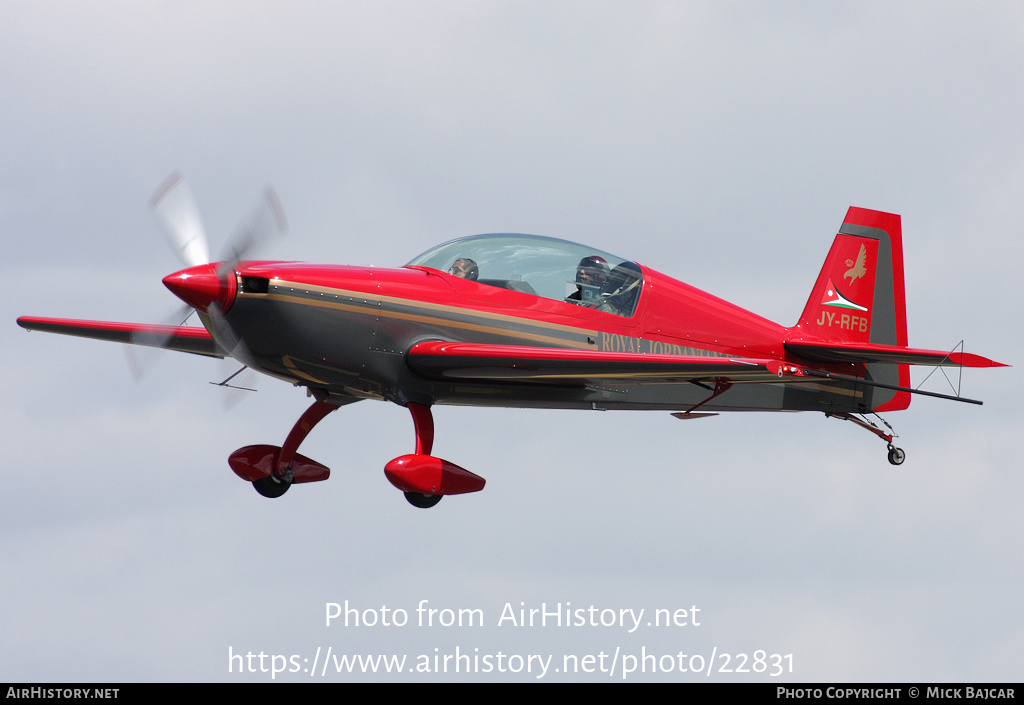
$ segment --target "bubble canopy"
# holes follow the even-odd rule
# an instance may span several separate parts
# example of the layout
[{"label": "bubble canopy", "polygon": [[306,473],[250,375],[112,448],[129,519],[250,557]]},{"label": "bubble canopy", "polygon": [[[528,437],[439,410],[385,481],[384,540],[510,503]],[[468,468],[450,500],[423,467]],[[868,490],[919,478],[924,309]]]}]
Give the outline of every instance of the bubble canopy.
[{"label": "bubble canopy", "polygon": [[[533,235],[501,233],[470,236],[450,241],[429,250],[410,261],[407,266],[427,267],[447,273],[457,260],[471,260],[477,267],[477,281],[481,284],[500,287],[607,311],[625,316],[632,315],[641,282],[640,267],[622,258],[590,247],[559,239]],[[622,291],[629,289],[631,301],[622,302]]]}]

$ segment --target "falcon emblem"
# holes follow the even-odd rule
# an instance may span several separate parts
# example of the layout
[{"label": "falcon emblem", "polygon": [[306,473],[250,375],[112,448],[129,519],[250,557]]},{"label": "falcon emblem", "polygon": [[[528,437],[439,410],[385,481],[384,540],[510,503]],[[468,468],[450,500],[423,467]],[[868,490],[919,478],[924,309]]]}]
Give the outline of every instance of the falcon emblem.
[{"label": "falcon emblem", "polygon": [[864,277],[867,273],[866,264],[867,254],[865,245],[862,244],[856,261],[850,269],[848,269],[844,275],[844,279],[849,278],[851,284],[857,279]]}]

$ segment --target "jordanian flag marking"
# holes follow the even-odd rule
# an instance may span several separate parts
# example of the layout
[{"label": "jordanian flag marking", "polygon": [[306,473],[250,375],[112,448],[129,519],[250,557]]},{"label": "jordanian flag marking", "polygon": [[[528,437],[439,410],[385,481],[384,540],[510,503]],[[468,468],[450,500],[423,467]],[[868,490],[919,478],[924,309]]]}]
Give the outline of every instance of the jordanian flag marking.
[{"label": "jordanian flag marking", "polygon": [[867,308],[854,303],[841,295],[838,291],[831,279],[829,279],[827,289],[820,304],[828,306],[863,311],[867,311]]}]

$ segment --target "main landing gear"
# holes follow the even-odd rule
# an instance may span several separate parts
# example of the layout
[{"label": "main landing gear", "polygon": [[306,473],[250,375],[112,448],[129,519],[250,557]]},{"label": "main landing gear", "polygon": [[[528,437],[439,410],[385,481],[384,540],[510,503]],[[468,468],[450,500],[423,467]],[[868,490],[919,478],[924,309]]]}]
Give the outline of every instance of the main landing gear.
[{"label": "main landing gear", "polygon": [[[229,464],[235,473],[252,484],[256,491],[264,497],[275,498],[282,496],[292,484],[327,480],[331,474],[329,468],[295,452],[315,425],[341,405],[318,401],[311,405],[295,424],[282,447],[267,445],[252,445],[236,450],[229,458]],[[434,507],[444,495],[474,492],[484,488],[484,479],[450,462],[431,455],[434,433],[432,414],[429,406],[410,402],[407,406],[412,414],[416,435],[415,453],[394,458],[385,467],[385,475],[392,484],[403,492],[408,502],[418,508]]]},{"label": "main landing gear", "polygon": [[283,447],[264,445],[247,446],[236,451],[229,457],[229,464],[235,473],[242,478],[251,482],[258,493],[265,497],[274,498],[282,496],[293,483],[302,483],[326,480],[330,475],[329,468],[296,452],[297,448],[317,423],[337,409],[340,405],[317,401],[311,405],[295,424],[288,436]]},{"label": "main landing gear", "polygon": [[406,405],[413,418],[416,436],[416,449],[414,454],[401,456],[390,461],[385,467],[385,475],[394,486],[403,491],[408,502],[418,508],[429,508],[435,506],[444,495],[474,492],[482,490],[485,484],[485,479],[446,460],[431,455],[434,433],[433,417],[429,406],[411,402]]},{"label": "main landing gear", "polygon": [[869,420],[861,414],[843,413],[831,413],[827,412],[825,417],[837,418],[850,421],[876,435],[887,443],[888,455],[888,461],[895,466],[901,465],[905,459],[906,455],[904,450],[893,445],[893,441],[897,436],[890,424],[875,413],[875,417],[892,433],[886,433],[881,427]]}]

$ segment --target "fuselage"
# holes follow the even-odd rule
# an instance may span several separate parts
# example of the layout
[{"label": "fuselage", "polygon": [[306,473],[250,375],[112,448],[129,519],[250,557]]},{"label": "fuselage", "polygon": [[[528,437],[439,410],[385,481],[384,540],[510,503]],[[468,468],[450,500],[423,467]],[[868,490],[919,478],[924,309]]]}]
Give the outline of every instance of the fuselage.
[{"label": "fuselage", "polygon": [[[786,328],[718,298],[642,266],[642,286],[632,316],[624,316],[541,295],[453,276],[433,267],[413,266],[391,269],[262,261],[239,266],[237,293],[226,317],[231,327],[245,342],[250,360],[260,370],[330,396],[384,399],[398,403],[461,404],[543,408],[684,409],[709,397],[708,384],[633,384],[626,380],[614,385],[517,384],[423,379],[405,365],[405,353],[416,343],[431,340],[653,354],[782,358]],[[709,409],[748,409],[821,408],[820,390],[777,384],[738,385],[708,405]],[[856,393],[837,394],[840,407],[857,404]],[[807,395],[806,407],[795,400]]]}]

